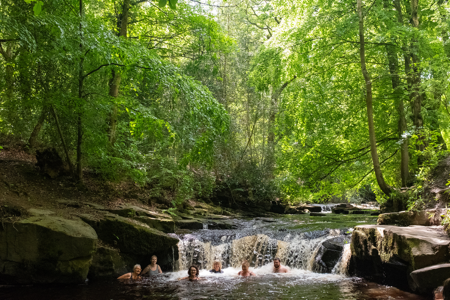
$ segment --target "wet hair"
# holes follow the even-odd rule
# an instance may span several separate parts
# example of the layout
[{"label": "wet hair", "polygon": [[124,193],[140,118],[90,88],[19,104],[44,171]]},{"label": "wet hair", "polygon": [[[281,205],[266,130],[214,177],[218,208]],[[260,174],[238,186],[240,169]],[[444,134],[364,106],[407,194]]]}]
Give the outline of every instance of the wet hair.
[{"label": "wet hair", "polygon": [[250,263],[246,260],[242,262],[242,266],[245,265],[248,267],[250,267]]},{"label": "wet hair", "polygon": [[154,257],[155,258],[157,259],[157,256],[156,255],[152,255],[151,257],[151,261]]},{"label": "wet hair", "polygon": [[199,275],[199,270],[197,266],[193,265],[191,265],[188,270],[188,274],[189,276],[191,275],[190,272],[191,268],[195,268],[196,270],[196,277],[200,276]]},{"label": "wet hair", "polygon": [[281,264],[281,262],[280,258],[277,257],[275,258],[274,259],[275,262],[276,260],[280,262]]},{"label": "wet hair", "polygon": [[217,260],[213,262],[213,268],[214,270],[214,266],[217,264],[219,264],[219,270],[223,269],[222,268],[222,265],[220,261]]},{"label": "wet hair", "polygon": [[137,267],[141,268],[141,265],[140,264],[136,264],[135,266],[134,264],[133,271],[134,272]]}]

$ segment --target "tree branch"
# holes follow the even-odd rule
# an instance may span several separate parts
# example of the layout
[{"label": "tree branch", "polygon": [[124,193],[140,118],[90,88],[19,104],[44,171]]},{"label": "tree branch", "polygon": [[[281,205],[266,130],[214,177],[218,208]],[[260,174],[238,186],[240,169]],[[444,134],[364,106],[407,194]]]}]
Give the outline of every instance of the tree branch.
[{"label": "tree branch", "polygon": [[[365,177],[366,177],[374,171],[374,168],[372,168],[369,172],[364,175],[357,183],[350,188],[351,189],[353,189],[355,187],[365,179]],[[392,155],[382,161],[380,164],[381,165],[394,156],[398,151],[397,149]]]}]

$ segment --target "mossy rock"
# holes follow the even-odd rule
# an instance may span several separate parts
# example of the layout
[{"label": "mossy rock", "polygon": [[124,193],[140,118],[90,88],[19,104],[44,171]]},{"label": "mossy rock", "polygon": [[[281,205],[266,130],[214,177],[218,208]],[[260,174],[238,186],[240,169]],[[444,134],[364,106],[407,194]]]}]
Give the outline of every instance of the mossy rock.
[{"label": "mossy rock", "polygon": [[162,213],[155,212],[141,208],[142,207],[126,205],[120,208],[107,210],[109,212],[126,218],[130,218],[140,216],[145,216],[155,218],[170,218],[170,215]]},{"label": "mossy rock", "polygon": [[97,250],[93,258],[92,263],[90,267],[88,277],[91,279],[96,279],[104,277],[118,276],[127,272],[127,270],[131,268],[127,266],[118,249],[103,245],[100,245]]},{"label": "mossy rock", "polygon": [[174,233],[175,231],[175,222],[171,219],[162,219],[152,218],[145,216],[141,216],[136,218],[138,221],[146,224],[150,227],[161,231],[167,233]]},{"label": "mossy rock", "polygon": [[178,220],[174,223],[176,224],[177,228],[181,229],[185,229],[194,230],[203,229],[203,222],[202,222],[198,220]]},{"label": "mossy rock", "polygon": [[67,219],[51,214],[41,214],[13,223],[4,223],[0,230],[0,281],[8,283],[83,283],[87,276],[92,257],[95,252],[97,240],[97,234],[89,225],[77,218]]},{"label": "mossy rock", "polygon": [[127,253],[135,255],[148,255],[168,249],[177,245],[179,240],[149,226],[145,224],[129,218],[125,218],[111,213],[105,213],[99,216],[85,215],[79,215],[82,219],[93,227],[97,233],[99,239],[110,245],[119,249],[123,253]]},{"label": "mossy rock", "polygon": [[351,245],[352,255],[352,275],[366,278],[370,280],[382,281],[386,284],[404,288],[408,286],[412,289],[415,289],[408,280],[409,273],[415,270],[442,263],[448,262],[450,258],[449,248],[450,244],[450,239],[442,229],[423,226],[415,226],[401,227],[389,225],[364,225],[360,226],[356,226],[353,232]]}]

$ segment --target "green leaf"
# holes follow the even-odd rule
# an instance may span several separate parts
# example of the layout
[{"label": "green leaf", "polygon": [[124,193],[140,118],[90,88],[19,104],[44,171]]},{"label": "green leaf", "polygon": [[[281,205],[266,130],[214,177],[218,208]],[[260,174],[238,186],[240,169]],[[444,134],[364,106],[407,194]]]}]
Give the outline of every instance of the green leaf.
[{"label": "green leaf", "polygon": [[42,1],[36,1],[38,2],[34,5],[33,10],[35,15],[37,16],[41,13],[42,9],[43,3]]},{"label": "green leaf", "polygon": [[166,6],[167,2],[167,0],[159,0],[158,4],[160,8],[161,7],[162,8]]},{"label": "green leaf", "polygon": [[174,10],[176,9],[176,5],[178,1],[179,0],[169,0],[169,4],[170,8]]}]

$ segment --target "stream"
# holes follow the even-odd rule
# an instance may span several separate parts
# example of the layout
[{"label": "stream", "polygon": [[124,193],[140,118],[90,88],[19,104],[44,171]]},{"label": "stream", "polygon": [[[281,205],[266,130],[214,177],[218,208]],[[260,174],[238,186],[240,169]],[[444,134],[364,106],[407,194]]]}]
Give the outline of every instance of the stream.
[{"label": "stream", "polygon": [[[408,293],[389,286],[384,286],[346,275],[347,266],[351,253],[349,243],[353,226],[364,224],[376,224],[376,216],[364,215],[337,215],[329,213],[324,216],[312,217],[308,215],[287,215],[275,218],[258,218],[246,220],[233,220],[237,229],[221,230],[209,230],[206,223],[203,230],[191,231],[180,231],[175,235],[180,239],[178,252],[179,259],[173,263],[174,272],[169,272],[131,284],[120,283],[113,279],[91,282],[76,286],[0,286],[0,299],[42,299],[83,300],[94,299],[98,300],[157,299],[380,299],[427,299],[420,296]],[[342,254],[330,273],[319,273],[314,262],[317,254],[324,241],[337,239],[344,241]],[[187,268],[193,264],[201,267],[200,276],[205,279],[199,282],[177,281],[178,278],[187,276]],[[252,271],[258,276],[251,278],[240,278],[236,276],[240,268],[240,263],[245,259],[250,262]],[[272,262],[275,257],[279,257],[283,265],[291,268],[288,274],[272,274]],[[214,260],[220,260],[223,265],[223,274],[208,273]]]}]

